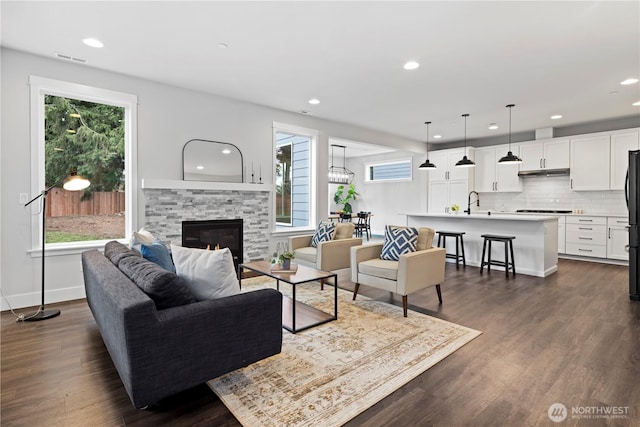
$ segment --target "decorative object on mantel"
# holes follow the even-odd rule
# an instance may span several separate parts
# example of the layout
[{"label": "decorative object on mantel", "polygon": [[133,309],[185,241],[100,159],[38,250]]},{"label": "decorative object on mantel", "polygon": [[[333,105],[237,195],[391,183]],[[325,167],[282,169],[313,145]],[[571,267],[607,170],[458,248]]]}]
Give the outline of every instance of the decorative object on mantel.
[{"label": "decorative object on mantel", "polygon": [[[413,311],[409,317],[404,318],[399,307],[362,296],[356,301],[351,301],[351,293],[338,288],[338,307],[341,317],[336,321],[296,334],[283,331],[282,353],[209,381],[209,386],[241,424],[246,426],[269,425],[340,426],[363,412],[477,337],[481,332]],[[333,299],[312,288],[296,287],[296,299],[319,309],[332,310]],[[275,282],[262,276],[242,281],[242,292],[263,288],[275,288]],[[291,294],[291,287],[279,287],[283,294]]]},{"label": "decorative object on mantel", "polygon": [[511,110],[516,104],[510,104],[505,106],[509,109],[509,146],[507,155],[499,159],[498,164],[518,164],[523,162],[522,159],[512,153],[511,148],[511,138],[512,134],[511,127]]},{"label": "decorative object on mantel", "polygon": [[[332,144],[331,147],[331,166],[328,172],[328,182],[334,184],[351,184],[355,175],[354,172],[346,168],[346,159],[345,155],[346,151],[346,147],[342,145]],[[343,149],[343,167],[338,167],[334,166],[334,160],[333,162],[334,152],[334,147],[339,147]]]},{"label": "decorative object on mantel", "polygon": [[426,147],[427,151],[427,158],[424,163],[422,163],[419,167],[419,169],[435,169],[438,167],[437,166],[429,161],[429,125],[432,123],[429,121],[425,122],[427,129]]},{"label": "decorative object on mantel", "polygon": [[240,183],[244,182],[244,176],[243,157],[241,152],[236,145],[228,143],[215,141],[196,139],[192,139],[185,144],[182,151],[183,161],[183,180],[189,181],[223,182],[236,183]]},{"label": "decorative object on mantel", "polygon": [[470,114],[463,114],[462,117],[464,117],[464,155],[462,159],[456,163],[455,167],[463,167],[467,168],[470,167],[474,167],[476,166],[474,162],[468,158],[466,154],[467,142],[467,129],[466,124],[467,118]]}]

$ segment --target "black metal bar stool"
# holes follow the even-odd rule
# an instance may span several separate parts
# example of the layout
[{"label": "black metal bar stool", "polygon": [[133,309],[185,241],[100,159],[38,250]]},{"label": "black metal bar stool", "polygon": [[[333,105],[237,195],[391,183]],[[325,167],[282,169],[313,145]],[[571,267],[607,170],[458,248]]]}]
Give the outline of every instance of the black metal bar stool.
[{"label": "black metal bar stool", "polygon": [[[456,260],[456,269],[459,269],[459,261],[462,261],[464,267],[466,267],[466,261],[463,238],[464,232],[437,231],[438,237],[438,242],[436,246],[441,247],[446,249],[446,238],[451,237],[455,238],[456,247],[456,251],[455,255],[453,254],[446,253],[446,258],[451,258]],[[462,255],[460,255],[460,247],[461,249]],[[440,246],[442,240],[443,246]]]},{"label": "black metal bar stool", "polygon": [[[504,266],[507,279],[511,268],[514,277],[516,275],[516,271],[514,262],[513,241],[516,236],[508,236],[485,234],[480,236],[484,238],[483,249],[481,261],[481,273],[482,275],[485,264],[489,273],[491,265]],[[492,242],[500,242],[504,243],[504,252],[505,254],[504,261],[494,260],[491,259],[491,248]],[[485,254],[487,251],[487,243],[488,245],[488,254],[487,261],[485,261]],[[511,257],[511,261],[509,261],[509,252]]]}]

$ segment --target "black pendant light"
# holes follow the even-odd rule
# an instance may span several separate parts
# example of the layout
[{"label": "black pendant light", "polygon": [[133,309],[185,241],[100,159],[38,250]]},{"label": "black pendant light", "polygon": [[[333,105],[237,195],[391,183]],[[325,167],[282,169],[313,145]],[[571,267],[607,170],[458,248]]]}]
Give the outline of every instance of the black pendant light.
[{"label": "black pendant light", "polygon": [[507,155],[499,159],[498,164],[517,164],[522,163],[522,159],[512,153],[511,148],[511,110],[516,104],[510,104],[505,106],[509,109],[509,146]]},{"label": "black pendant light", "polygon": [[419,166],[419,169],[437,169],[436,165],[430,162],[428,156],[429,158],[429,126],[432,122],[424,122],[427,126],[427,135],[426,142],[427,154],[427,158],[424,163]]},{"label": "black pendant light", "polygon": [[464,117],[464,127],[465,131],[464,136],[464,146],[465,150],[464,151],[464,155],[462,159],[456,163],[455,167],[463,167],[467,168],[470,167],[474,167],[476,166],[474,162],[467,157],[466,152],[467,145],[466,144],[467,140],[466,127],[466,120],[469,115],[470,114],[463,114],[462,117]]}]

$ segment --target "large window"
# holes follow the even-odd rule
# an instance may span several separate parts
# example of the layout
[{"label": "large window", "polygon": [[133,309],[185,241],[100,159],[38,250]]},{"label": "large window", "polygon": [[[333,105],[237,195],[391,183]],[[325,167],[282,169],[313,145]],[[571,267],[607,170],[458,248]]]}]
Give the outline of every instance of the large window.
[{"label": "large window", "polygon": [[[135,217],[133,156],[135,140],[133,131],[136,101],[135,96],[69,83],[40,78],[31,77],[32,108],[33,162],[32,192],[37,193],[46,188],[50,188],[47,199],[47,215],[46,245],[55,248],[71,248],[76,246],[97,245],[107,240],[122,239],[131,234]],[[67,192],[61,188],[62,180],[73,171],[89,179],[92,185],[82,192]],[[32,239],[33,247],[39,247],[41,239],[40,215],[34,215]]]},{"label": "large window", "polygon": [[279,124],[274,124],[275,166],[275,184],[276,188],[275,207],[276,230],[282,230],[297,228],[309,228],[315,221],[315,176],[314,172],[315,164],[314,159],[316,132],[311,130],[298,128]]}]

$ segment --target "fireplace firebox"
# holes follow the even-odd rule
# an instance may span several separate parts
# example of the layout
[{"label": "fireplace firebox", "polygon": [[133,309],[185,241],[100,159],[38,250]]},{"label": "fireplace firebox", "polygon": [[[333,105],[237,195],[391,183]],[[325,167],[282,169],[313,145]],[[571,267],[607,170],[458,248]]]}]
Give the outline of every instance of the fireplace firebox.
[{"label": "fireplace firebox", "polygon": [[230,249],[236,269],[238,265],[243,262],[243,219],[224,219],[222,220],[214,220],[182,221],[182,246],[186,247],[204,249],[221,249],[226,247]]}]

